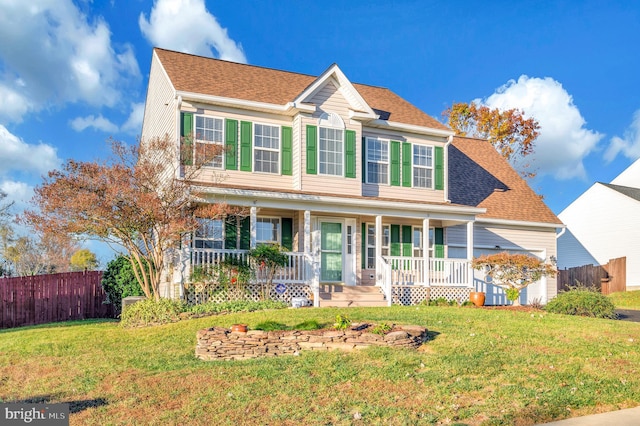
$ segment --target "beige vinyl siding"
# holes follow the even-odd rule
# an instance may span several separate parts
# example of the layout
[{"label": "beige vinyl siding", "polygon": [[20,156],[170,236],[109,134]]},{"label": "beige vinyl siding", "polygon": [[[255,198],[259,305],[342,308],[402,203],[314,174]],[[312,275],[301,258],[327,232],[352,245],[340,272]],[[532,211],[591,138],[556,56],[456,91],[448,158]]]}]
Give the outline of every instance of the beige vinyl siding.
[{"label": "beige vinyl siding", "polygon": [[[308,192],[324,193],[334,195],[344,195],[357,196],[361,195],[361,181],[360,148],[358,142],[361,138],[361,127],[356,123],[351,125],[349,117],[349,104],[337,87],[335,82],[330,80],[310,99],[318,108],[312,116],[300,117],[300,166],[302,170],[301,190]],[[346,125],[345,130],[352,130],[356,132],[356,178],[349,178],[317,174],[318,175],[310,175],[306,173],[306,125],[312,125],[318,127],[318,120],[324,112],[338,114]]]},{"label": "beige vinyl siding", "polygon": [[[362,195],[369,197],[400,198],[413,201],[434,202],[445,202],[445,192],[442,190],[438,190],[426,188],[418,188],[398,186],[392,186],[390,184],[371,184],[364,182],[362,184]],[[410,133],[402,134],[395,132],[389,132],[379,129],[363,128],[363,136],[382,139],[388,141],[397,141],[402,143],[406,142],[426,146],[439,147],[443,147],[447,141],[446,138],[432,137]],[[362,142],[362,136],[357,141],[360,149],[364,149]],[[359,169],[359,173],[367,173],[363,166]],[[358,161],[361,162],[363,155],[359,155]],[[445,180],[447,179],[445,170]]]},{"label": "beige vinyl siding", "polygon": [[[177,126],[179,114],[173,88],[161,64],[154,53],[152,61],[144,113],[143,127],[141,131],[141,139],[142,143],[153,139],[166,137],[176,141],[176,153],[178,152],[179,136],[179,131]],[[175,177],[179,170],[179,166],[176,155],[176,162],[173,164],[167,164],[163,174],[163,179],[171,179]]]},{"label": "beige vinyl siding", "polygon": [[[238,170],[225,170],[208,167],[203,167],[197,178],[200,182],[215,183],[260,189],[274,189],[289,190],[294,189],[293,182],[295,174],[291,176],[284,176],[279,173],[250,172]],[[240,121],[279,126],[290,126],[294,125],[290,118],[265,113],[245,111],[229,108],[209,106],[205,110],[202,105],[183,102],[182,111],[188,111],[198,114],[220,118],[238,120],[238,142],[240,139]],[[252,125],[252,154],[254,153],[253,142],[254,130]],[[238,143],[236,155],[240,156],[240,143]],[[282,156],[280,156],[280,168],[282,165]],[[280,139],[280,149],[283,143]],[[253,170],[253,157],[251,162]]]},{"label": "beige vinyl siding", "polygon": [[292,142],[293,146],[292,159],[293,164],[292,175],[292,184],[294,190],[300,190],[302,186],[301,180],[303,171],[302,160],[302,153],[305,144],[302,138],[302,120],[299,114],[294,117],[292,129],[293,135]]}]

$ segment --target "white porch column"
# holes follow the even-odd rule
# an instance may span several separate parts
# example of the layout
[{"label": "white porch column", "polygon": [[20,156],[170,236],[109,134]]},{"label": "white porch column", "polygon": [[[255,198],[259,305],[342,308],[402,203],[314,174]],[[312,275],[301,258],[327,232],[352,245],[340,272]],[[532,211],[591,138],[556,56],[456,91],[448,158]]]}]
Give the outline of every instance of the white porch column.
[{"label": "white porch column", "polygon": [[304,210],[304,234],[303,239],[304,243],[303,246],[305,254],[311,254],[311,218],[309,210]]},{"label": "white porch column", "polygon": [[382,271],[379,269],[378,260],[382,255],[382,216],[378,215],[375,219],[375,250],[376,280],[376,285],[381,286],[382,282],[380,275]]},{"label": "white porch column", "polygon": [[468,269],[469,269],[468,285],[472,288],[474,287],[474,271],[471,265],[473,259],[474,247],[474,222],[470,220],[467,224],[467,259],[469,263]]},{"label": "white porch column", "polygon": [[425,285],[430,286],[430,272],[429,242],[429,232],[430,222],[429,218],[425,218],[427,219],[423,219],[423,227],[422,240],[423,256],[424,264],[423,277],[423,281]]},{"label": "white porch column", "polygon": [[250,248],[253,249],[256,247],[257,233],[256,229],[257,217],[257,206],[256,208],[255,206],[250,208]]}]

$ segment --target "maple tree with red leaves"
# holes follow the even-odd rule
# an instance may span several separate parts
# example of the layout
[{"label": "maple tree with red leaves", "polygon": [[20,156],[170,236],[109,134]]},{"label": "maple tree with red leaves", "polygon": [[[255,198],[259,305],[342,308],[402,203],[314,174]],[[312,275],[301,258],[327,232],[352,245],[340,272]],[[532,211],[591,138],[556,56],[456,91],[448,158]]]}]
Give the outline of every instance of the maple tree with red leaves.
[{"label": "maple tree with red leaves", "polygon": [[481,256],[473,259],[472,264],[473,268],[480,270],[484,270],[486,275],[492,279],[491,284],[495,285],[503,289],[507,292],[508,299],[513,301],[513,306],[520,306],[519,296],[521,291],[529,285],[537,281],[546,276],[555,276],[556,270],[554,266],[536,257],[524,254],[511,254],[507,252]]},{"label": "maple tree with red leaves", "polygon": [[[177,247],[184,235],[195,231],[200,226],[196,218],[221,218],[226,214],[228,207],[225,203],[199,204],[194,199],[190,182],[210,160],[220,153],[215,146],[209,145],[206,152],[187,153],[192,157],[187,165],[179,160],[187,156],[178,149],[175,141],[165,137],[140,142],[132,146],[116,141],[110,141],[114,157],[110,162],[83,162],[69,160],[58,170],[50,171],[40,186],[36,187],[32,202],[36,209],[25,212],[25,221],[43,234],[57,234],[93,238],[124,248],[133,268],[134,274],[147,298],[160,299],[159,288],[170,250]],[[179,145],[191,149],[192,144],[183,143]]]},{"label": "maple tree with red leaves", "polygon": [[[455,103],[442,113],[448,124],[458,135],[486,139],[490,141],[501,155],[513,164],[534,152],[534,143],[539,135],[540,124],[533,118],[524,118],[524,112],[518,109],[511,109],[502,111],[498,109],[490,109],[489,107],[472,103]],[[535,172],[528,169],[531,165],[521,162],[517,165],[523,177],[531,178],[535,176]]]}]

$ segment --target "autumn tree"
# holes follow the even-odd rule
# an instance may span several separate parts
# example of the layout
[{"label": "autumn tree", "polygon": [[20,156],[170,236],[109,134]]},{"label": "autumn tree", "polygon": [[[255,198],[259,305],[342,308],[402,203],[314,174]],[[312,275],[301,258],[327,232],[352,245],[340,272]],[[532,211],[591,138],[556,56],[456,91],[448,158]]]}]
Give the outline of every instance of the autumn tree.
[{"label": "autumn tree", "polygon": [[554,266],[536,257],[524,254],[510,254],[505,252],[495,254],[480,256],[473,260],[472,265],[475,269],[484,271],[486,275],[491,278],[491,283],[505,290],[508,300],[513,301],[513,306],[520,306],[520,292],[529,285],[547,276],[555,276],[556,272]]},{"label": "autumn tree", "polygon": [[524,158],[534,152],[534,143],[539,135],[540,124],[533,118],[524,118],[524,112],[518,109],[500,110],[471,102],[467,103],[455,103],[443,112],[448,125],[460,136],[476,137],[489,140],[500,154],[518,168],[523,177],[534,177],[536,172],[529,170],[530,166]]},{"label": "autumn tree", "polygon": [[42,235],[35,234],[17,237],[5,250],[5,256],[11,263],[13,267],[13,274],[20,276],[28,276],[44,274],[67,272],[70,270],[70,261],[71,255],[77,248],[76,242],[64,235],[48,234]]},{"label": "autumn tree", "polygon": [[146,297],[160,300],[159,288],[166,261],[165,254],[178,245],[183,235],[195,231],[199,225],[196,217],[211,218],[222,217],[227,207],[224,203],[200,205],[194,199],[189,182],[198,174],[202,166],[221,154],[219,146],[211,144],[199,144],[194,154],[192,143],[181,143],[180,147],[188,147],[190,151],[186,152],[177,149],[178,143],[167,136],[143,141],[131,146],[111,140],[113,158],[109,161],[81,162],[69,159],[60,170],[50,171],[40,186],[36,187],[33,202],[37,209],[26,212],[27,222],[42,232],[96,238],[109,244],[121,246],[132,266],[132,270]]},{"label": "autumn tree", "polygon": [[98,268],[99,264],[95,254],[88,249],[84,248],[75,251],[71,257],[70,262],[71,270],[74,271],[95,270]]}]

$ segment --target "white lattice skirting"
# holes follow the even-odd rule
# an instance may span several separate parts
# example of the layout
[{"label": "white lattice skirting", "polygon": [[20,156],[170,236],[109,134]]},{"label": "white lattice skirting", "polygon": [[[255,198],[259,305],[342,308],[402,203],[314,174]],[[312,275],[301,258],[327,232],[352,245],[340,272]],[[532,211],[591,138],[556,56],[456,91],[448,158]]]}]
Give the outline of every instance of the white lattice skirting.
[{"label": "white lattice skirting", "polygon": [[[239,288],[213,285],[201,286],[193,286],[185,288],[184,299],[188,304],[200,304],[209,302],[216,303],[220,303],[232,300],[245,300],[258,301],[263,299],[263,287],[259,284],[248,284]],[[273,285],[266,298],[272,300],[281,301],[291,305],[292,298],[299,297],[305,297],[311,299],[312,292],[309,286],[305,284],[286,284],[284,292],[279,293]]]},{"label": "white lattice skirting", "polygon": [[402,305],[416,305],[426,300],[433,299],[444,298],[449,301],[455,300],[460,303],[469,300],[471,288],[465,287],[457,287],[435,286],[430,287],[410,285],[394,285],[392,288],[392,303]]}]

